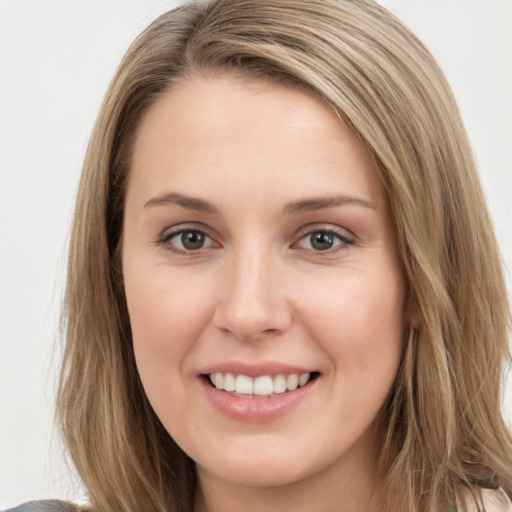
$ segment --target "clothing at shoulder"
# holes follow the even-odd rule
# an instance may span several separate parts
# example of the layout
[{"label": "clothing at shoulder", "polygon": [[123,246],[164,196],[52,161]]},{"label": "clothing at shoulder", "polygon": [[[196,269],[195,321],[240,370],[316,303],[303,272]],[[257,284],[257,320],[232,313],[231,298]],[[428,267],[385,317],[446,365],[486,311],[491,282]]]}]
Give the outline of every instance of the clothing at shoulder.
[{"label": "clothing at shoulder", "polygon": [[88,510],[68,502],[57,500],[41,500],[39,501],[32,501],[4,511],[5,512],[78,512]]},{"label": "clothing at shoulder", "polygon": [[[478,496],[473,495],[468,489],[463,489],[457,497],[457,512],[512,512],[512,502],[505,492],[501,489],[494,490],[488,489],[481,489]],[[58,500],[44,500],[40,501],[34,501],[3,511],[6,512],[82,512],[91,511],[88,508],[75,505],[71,503]]]},{"label": "clothing at shoulder", "polygon": [[488,489],[480,488],[478,494],[479,495],[474,495],[470,490],[466,489],[461,492],[457,498],[457,512],[512,512],[512,502],[503,489]]}]

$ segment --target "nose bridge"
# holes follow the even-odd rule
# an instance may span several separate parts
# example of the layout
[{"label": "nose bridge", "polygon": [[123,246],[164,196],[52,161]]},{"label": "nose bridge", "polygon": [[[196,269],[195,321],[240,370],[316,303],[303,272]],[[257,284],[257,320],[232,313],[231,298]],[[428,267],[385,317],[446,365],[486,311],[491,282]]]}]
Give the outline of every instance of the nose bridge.
[{"label": "nose bridge", "polygon": [[241,339],[246,340],[254,339],[263,334],[276,333],[285,329],[290,319],[290,314],[287,307],[285,298],[279,285],[279,264],[277,255],[266,245],[255,240],[251,240],[234,248],[227,265],[221,296],[215,316],[217,326],[225,331],[229,331]]}]

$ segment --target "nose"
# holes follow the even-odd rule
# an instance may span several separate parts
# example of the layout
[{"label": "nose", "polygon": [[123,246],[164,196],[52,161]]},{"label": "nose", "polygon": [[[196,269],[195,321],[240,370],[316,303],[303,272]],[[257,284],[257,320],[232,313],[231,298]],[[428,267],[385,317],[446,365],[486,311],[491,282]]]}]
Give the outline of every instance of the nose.
[{"label": "nose", "polygon": [[227,262],[221,285],[220,297],[213,318],[214,325],[223,332],[231,334],[244,341],[251,341],[265,337],[274,336],[287,330],[292,322],[292,314],[290,306],[285,296],[283,284],[284,278],[281,266],[271,254],[252,248],[247,247],[234,254],[231,261]]}]

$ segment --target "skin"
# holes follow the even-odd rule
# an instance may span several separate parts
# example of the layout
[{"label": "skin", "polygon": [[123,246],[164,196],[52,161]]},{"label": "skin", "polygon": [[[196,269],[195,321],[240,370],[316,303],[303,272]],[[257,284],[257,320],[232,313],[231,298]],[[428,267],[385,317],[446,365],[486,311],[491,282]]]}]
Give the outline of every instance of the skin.
[{"label": "skin", "polygon": [[[138,128],[127,192],[122,256],[125,287],[138,369],[149,400],[171,436],[196,463],[199,483],[195,511],[342,511],[379,510],[374,457],[379,444],[376,419],[392,387],[398,369],[405,326],[406,285],[386,193],[361,143],[329,108],[305,92],[260,81],[244,81],[228,77],[192,78],[175,87],[152,106]],[[206,366],[229,361],[259,363],[274,362],[291,364],[321,373],[300,402],[287,413],[269,421],[244,422],[225,416],[206,396],[200,373]],[[181,245],[180,229],[198,230],[206,234],[204,247],[188,251]],[[172,193],[208,201],[217,212],[199,211],[186,204],[161,199]],[[340,204],[290,210],[290,204],[310,199],[328,199],[336,196],[351,197]],[[336,231],[331,249],[318,251],[312,244],[311,231]]]}]

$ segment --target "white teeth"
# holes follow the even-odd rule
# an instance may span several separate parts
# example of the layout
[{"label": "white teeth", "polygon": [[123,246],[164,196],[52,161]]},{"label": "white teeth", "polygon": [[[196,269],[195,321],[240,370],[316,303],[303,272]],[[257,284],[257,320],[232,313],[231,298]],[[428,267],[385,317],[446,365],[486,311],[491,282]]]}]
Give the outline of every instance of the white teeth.
[{"label": "white teeth", "polygon": [[229,373],[227,373],[224,377],[224,384],[223,389],[231,392],[235,391],[236,387],[235,378],[233,374]]},{"label": "white teeth", "polygon": [[310,374],[308,373],[303,373],[305,374],[301,374],[299,378],[299,386],[303,386],[308,382],[310,378]]},{"label": "white teeth", "polygon": [[282,393],[286,391],[286,380],[284,376],[283,375],[279,375],[275,377],[273,384],[274,389],[274,393]]},{"label": "white teeth", "polygon": [[214,380],[212,381],[216,388],[219,389],[224,389],[224,378],[223,374],[219,373],[215,373],[217,374],[214,374]]},{"label": "white teeth", "polygon": [[258,377],[254,380],[253,389],[255,395],[269,395],[273,393],[273,382],[271,376],[262,376]]},{"label": "white teeth", "polygon": [[251,378],[244,375],[237,375],[235,383],[235,389],[236,393],[241,394],[253,394],[253,381]]},{"label": "white teeth", "polygon": [[294,390],[298,387],[299,383],[299,376],[295,374],[290,374],[287,378],[286,382],[286,386],[288,390]]},{"label": "white teeth", "polygon": [[217,389],[222,390],[240,395],[253,395],[263,397],[267,397],[273,395],[295,390],[299,387],[301,387],[308,383],[311,377],[311,373],[297,374],[288,374],[290,375],[279,374],[273,378],[268,375],[260,376],[254,379],[244,375],[235,375],[231,373],[217,373],[209,375],[210,380]]}]

